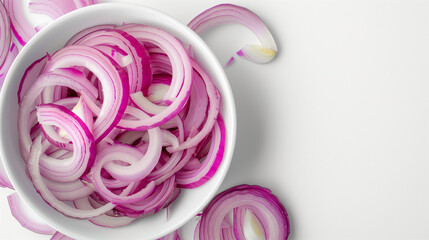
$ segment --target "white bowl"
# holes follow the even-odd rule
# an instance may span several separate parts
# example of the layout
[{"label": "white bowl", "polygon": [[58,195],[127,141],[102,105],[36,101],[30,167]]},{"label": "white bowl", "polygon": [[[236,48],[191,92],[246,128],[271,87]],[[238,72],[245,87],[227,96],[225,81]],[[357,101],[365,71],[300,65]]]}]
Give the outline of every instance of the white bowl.
[{"label": "white bowl", "polygon": [[[51,226],[57,230],[73,238],[81,240],[87,239],[108,240],[126,239],[131,240],[156,239],[182,226],[205,207],[215,194],[222,182],[228,170],[234,149],[236,133],[236,115],[234,101],[229,83],[221,66],[215,56],[199,36],[187,27],[169,16],[152,9],[136,5],[108,3],[83,8],[61,17],[43,29],[31,39],[18,55],[9,72],[1,92],[0,121],[1,140],[0,145],[1,155],[8,175],[17,192],[26,203]],[[17,125],[17,115],[18,111],[17,92],[20,80],[26,68],[35,60],[40,58],[48,52],[52,53],[62,47],[71,36],[84,29],[98,24],[122,24],[123,22],[130,23],[140,23],[158,27],[169,32],[185,43],[191,44],[197,60],[210,76],[222,95],[222,111],[225,122],[227,135],[224,159],[214,177],[204,185],[195,189],[182,191],[179,197],[169,208],[168,219],[164,210],[150,217],[138,220],[127,226],[113,229],[97,226],[86,220],[79,220],[67,217],[48,206],[35,190],[25,171],[25,163],[21,158],[19,152]]]}]

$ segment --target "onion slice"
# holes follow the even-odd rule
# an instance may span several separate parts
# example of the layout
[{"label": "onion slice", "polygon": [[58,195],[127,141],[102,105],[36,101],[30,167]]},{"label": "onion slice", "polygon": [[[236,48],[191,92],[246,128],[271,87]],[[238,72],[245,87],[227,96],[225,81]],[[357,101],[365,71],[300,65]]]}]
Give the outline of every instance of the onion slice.
[{"label": "onion slice", "polygon": [[51,238],[51,240],[74,240],[74,239],[67,236],[57,231],[58,232],[55,232]]},{"label": "onion slice", "polygon": [[10,22],[9,16],[2,2],[0,2],[0,68],[2,67],[5,61],[8,54],[9,49],[11,42],[12,37],[11,33]]},{"label": "onion slice", "polygon": [[95,158],[95,144],[93,136],[85,123],[76,114],[64,107],[53,104],[42,104],[37,107],[37,115],[39,123],[43,129],[43,125],[48,125],[55,126],[65,131],[72,140],[73,146],[73,154],[70,158],[59,160],[55,158],[44,157],[47,155],[42,155],[40,160],[41,166],[41,174],[48,178],[60,182],[70,182],[78,180],[84,173],[88,171],[88,166],[92,166]]},{"label": "onion slice", "polygon": [[4,0],[3,2],[9,14],[11,22],[11,29],[15,37],[19,43],[23,46],[36,34],[35,28],[31,26],[24,13],[23,1],[11,0]]},{"label": "onion slice", "polygon": [[237,55],[255,63],[268,63],[274,58],[277,52],[277,46],[271,33],[262,20],[255,14],[248,9],[243,7],[231,4],[220,4],[206,10],[191,20],[188,26],[197,33],[201,34],[207,30],[226,23],[237,23],[243,25],[253,32],[260,41],[260,45],[247,44],[237,52]]},{"label": "onion slice", "polygon": [[18,54],[18,49],[14,43],[13,42],[10,46],[10,49],[3,65],[0,69],[0,90],[2,86],[6,77],[7,73],[13,62]]},{"label": "onion slice", "polygon": [[13,186],[10,181],[7,175],[2,162],[1,157],[0,159],[0,187],[4,187],[12,189],[14,189]]},{"label": "onion slice", "polygon": [[[202,213],[198,231],[199,239],[221,239],[224,233],[223,229],[225,224],[230,225],[228,223],[230,214],[233,213],[233,220],[234,234],[236,239],[247,239],[246,237],[250,235],[245,233],[244,226],[253,226],[250,224],[244,224],[246,216],[248,218],[249,210],[254,217],[253,225],[256,225],[255,230],[265,237],[262,239],[274,239],[285,240],[289,237],[290,229],[288,215],[284,207],[277,197],[273,195],[269,189],[254,185],[240,185],[229,189],[217,195],[205,209]],[[228,235],[230,233],[224,232]]]},{"label": "onion slice", "polygon": [[43,153],[41,138],[43,137],[39,136],[32,143],[27,165],[27,169],[30,176],[33,184],[36,189],[44,200],[53,208],[67,216],[80,219],[87,219],[99,216],[113,209],[115,205],[111,203],[108,203],[101,207],[96,209],[90,210],[82,210],[71,207],[65,203],[57,199],[48,188],[44,182],[40,173],[40,169],[39,165],[40,157]]},{"label": "onion slice", "polygon": [[114,60],[94,48],[86,46],[72,46],[68,46],[58,51],[52,56],[50,61],[46,64],[44,72],[48,72],[60,68],[64,68],[80,66],[85,67],[95,74],[101,83],[104,95],[109,97],[105,98],[99,114],[94,123],[94,137],[97,143],[98,142],[111,131],[116,124],[120,121],[121,117],[125,110],[127,103],[129,92],[129,85],[127,75]]},{"label": "onion slice", "polygon": [[15,192],[7,197],[10,209],[12,214],[19,223],[25,228],[36,233],[48,235],[51,235],[55,233],[55,230],[48,225],[39,217],[20,199],[19,195]]},{"label": "onion slice", "polygon": [[29,8],[30,12],[38,14],[43,14],[48,16],[54,20],[55,19],[67,13],[80,8],[94,4],[93,0],[82,1],[78,0],[59,1],[57,0],[30,0],[29,4]]}]

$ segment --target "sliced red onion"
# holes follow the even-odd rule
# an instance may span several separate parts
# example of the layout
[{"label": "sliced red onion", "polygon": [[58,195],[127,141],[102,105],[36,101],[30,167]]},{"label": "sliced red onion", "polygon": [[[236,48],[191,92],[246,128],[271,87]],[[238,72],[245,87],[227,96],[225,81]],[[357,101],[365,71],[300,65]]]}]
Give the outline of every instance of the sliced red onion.
[{"label": "sliced red onion", "polygon": [[9,51],[11,42],[11,34],[10,21],[9,16],[2,2],[0,2],[0,54],[0,68],[2,67],[5,61]]},{"label": "sliced red onion", "polygon": [[3,2],[9,14],[11,22],[11,29],[15,37],[19,43],[23,46],[36,34],[35,28],[31,26],[25,15],[23,10],[24,8],[23,1],[11,0],[4,0]]},{"label": "sliced red onion", "polygon": [[[132,24],[127,24],[119,28],[133,36],[141,42],[146,42],[157,45],[159,47],[167,54],[171,62],[173,69],[173,74],[170,87],[163,100],[168,104],[168,107],[160,113],[145,119],[141,119],[132,122],[126,127],[142,130],[162,125],[164,123],[170,120],[180,112],[188,99],[192,81],[192,70],[188,55],[179,41],[170,34],[160,29],[152,27]],[[143,109],[144,105],[140,106],[139,104],[145,96],[141,93],[136,93],[131,96],[134,103],[138,106]]]},{"label": "sliced red onion", "polygon": [[[227,236],[232,234],[222,230],[231,212],[233,213],[234,234],[236,239],[247,239],[251,234],[247,233],[245,227],[254,227],[256,235],[263,234],[263,239],[287,239],[290,232],[290,228],[288,215],[284,207],[277,197],[272,194],[270,190],[259,186],[240,185],[229,189],[217,195],[203,211],[198,230],[199,239],[222,239],[223,233]],[[244,223],[246,218],[253,218],[252,223]]]},{"label": "sliced red onion", "polygon": [[[109,55],[112,50],[116,46],[128,56],[130,57],[131,64],[121,64],[126,65],[126,69],[128,74],[130,90],[130,94],[147,88],[152,83],[152,74],[149,61],[149,54],[143,45],[138,42],[135,38],[123,31],[116,29],[100,29],[90,33],[73,43],[75,45],[83,45],[95,47]],[[109,46],[112,48],[107,48],[105,52],[105,46]]]},{"label": "sliced red onion", "polygon": [[[106,148],[98,153],[96,161],[91,171],[91,178],[93,183],[99,194],[109,201],[118,204],[124,204],[137,202],[145,198],[151,194],[155,188],[155,183],[151,182],[134,194],[128,195],[119,195],[115,194],[104,185],[101,176],[101,170],[107,163],[111,163],[109,168],[106,166],[106,170],[115,177],[115,174],[110,171],[120,167],[137,168],[137,166],[133,167],[141,162],[146,165],[144,157],[137,149],[129,147],[125,145],[118,144]],[[123,191],[129,188],[130,191],[139,185],[138,180],[129,180],[130,184]],[[113,161],[117,161],[126,162],[131,165],[125,166],[118,163],[112,165]],[[128,177],[127,174],[124,178]]]},{"label": "sliced red onion", "polygon": [[229,67],[231,64],[232,66],[232,64],[235,60],[234,56],[233,58],[232,56],[227,62],[225,65],[225,67]]},{"label": "sliced red onion", "polygon": [[[211,132],[218,116],[220,107],[220,97],[218,96],[218,92],[216,88],[208,76],[199,65],[199,64],[192,60],[191,62],[196,74],[200,76],[204,82],[206,89],[207,95],[209,99],[209,105],[207,110],[207,114],[206,121],[203,127],[194,136],[190,136],[185,142],[180,143],[179,147],[176,148],[172,147],[166,149],[169,151],[173,151],[182,150],[188,148],[193,147],[197,145]],[[189,126],[190,131],[197,130],[198,126]],[[194,76],[197,78],[199,76]]]},{"label": "sliced red onion", "polygon": [[115,208],[122,212],[126,215],[132,217],[136,217],[140,215],[147,215],[155,213],[159,211],[166,206],[169,199],[174,193],[175,188],[176,184],[175,183],[175,179],[174,174],[172,177],[158,185],[151,194],[151,195],[146,198],[136,202],[125,204],[121,204]]},{"label": "sliced red onion", "polygon": [[51,240],[74,240],[74,239],[67,236],[57,231],[58,232],[55,232],[51,238]]},{"label": "sliced red onion", "polygon": [[[127,24],[117,27],[110,25],[97,26],[78,33],[68,42],[66,47],[56,52],[52,56],[48,54],[31,65],[24,74],[18,92],[20,106],[18,120],[21,155],[27,162],[27,170],[36,189],[47,203],[66,216],[87,219],[97,225],[108,227],[116,227],[128,224],[136,218],[154,214],[167,207],[177,198],[181,191],[177,186],[188,188],[197,187],[209,180],[217,170],[223,155],[225,140],[225,127],[219,112],[220,99],[218,91],[202,68],[190,58],[179,41],[167,32],[157,28],[135,24]],[[74,209],[62,201],[74,201]],[[91,159],[95,156],[94,165]]]},{"label": "sliced red onion", "polygon": [[96,209],[90,210],[82,210],[71,207],[65,203],[57,199],[48,188],[44,182],[40,174],[40,170],[39,165],[40,157],[43,153],[42,142],[41,136],[38,136],[33,142],[31,146],[30,153],[28,159],[27,166],[27,170],[34,186],[44,200],[53,208],[67,216],[80,219],[87,219],[99,216],[114,208],[115,205],[112,203],[108,203],[101,207]]},{"label": "sliced red onion", "polygon": [[25,71],[20,83],[18,90],[18,103],[21,103],[24,94],[28,91],[30,87],[41,73],[46,63],[50,57],[49,55],[46,55],[32,63]]},{"label": "sliced red onion", "polygon": [[86,125],[88,129],[92,134],[93,132],[93,114],[91,110],[86,102],[83,97],[80,97],[79,100],[75,106],[73,107],[72,112],[76,114]]},{"label": "sliced red onion", "polygon": [[76,34],[68,40],[65,46],[73,45],[80,40],[90,34],[96,31],[101,30],[111,29],[115,27],[117,25],[109,24],[100,24],[102,25],[98,25],[91,27],[85,29]]},{"label": "sliced red onion", "polygon": [[0,187],[6,187],[12,189],[14,189],[13,186],[10,181],[7,175],[2,162],[1,157],[0,159]]},{"label": "sliced red onion", "polygon": [[21,102],[18,115],[18,130],[20,137],[20,149],[23,159],[26,161],[32,140],[29,134],[30,132],[28,124],[30,113],[35,108],[34,103],[37,98],[45,87],[50,86],[66,86],[83,95],[88,96],[89,99],[95,100],[98,93],[94,86],[88,81],[84,75],[78,73],[77,70],[65,69],[58,69],[53,72],[41,75],[27,92]]},{"label": "sliced red onion", "polygon": [[115,125],[119,122],[123,113],[124,113],[128,98],[129,92],[129,87],[126,73],[109,57],[95,49],[87,46],[68,46],[55,53],[45,67],[45,72],[48,72],[58,68],[82,66],[88,69],[96,75],[100,81],[102,85],[104,95],[109,97],[104,99],[100,112],[94,123],[94,137],[97,143],[112,130]]},{"label": "sliced red onion", "polygon": [[225,127],[223,119],[219,116],[215,125],[212,131],[211,137],[211,141],[210,150],[206,157],[202,163],[201,167],[195,170],[182,170],[176,173],[177,182],[179,187],[186,188],[194,188],[200,186],[209,180],[216,172],[223,158],[225,147],[225,142],[226,136]]},{"label": "sliced red onion", "polygon": [[55,19],[65,14],[77,9],[94,4],[94,1],[90,0],[89,1],[73,0],[62,1],[52,0],[30,0],[29,5],[30,12],[39,14],[43,14],[49,16],[50,18]]},{"label": "sliced red onion", "polygon": [[47,186],[52,192],[55,196],[58,199],[62,201],[71,201],[82,198],[88,196],[94,192],[94,188],[89,186],[89,184],[86,184],[80,180],[78,180],[71,182],[58,182],[51,180],[47,178],[43,178],[43,180]]},{"label": "sliced red onion", "polygon": [[[149,145],[147,150],[143,157],[138,161],[128,166],[118,165],[111,162],[105,166],[106,170],[114,177],[121,180],[128,181],[132,182],[139,181],[146,177],[154,168],[159,159],[161,153],[162,147],[162,137],[161,130],[157,127],[148,130],[149,138]],[[120,157],[114,160],[121,159]]]},{"label": "sliced red onion", "polygon": [[162,50],[167,55],[170,60],[172,68],[172,78],[170,87],[163,99],[168,103],[173,102],[182,95],[181,92],[187,92],[191,85],[191,69],[188,56],[182,44],[173,36],[167,32],[158,28],[137,24],[127,24],[116,28],[124,31],[133,36],[141,42],[153,44]]},{"label": "sliced red onion", "polygon": [[37,114],[38,120],[42,127],[45,125],[55,126],[65,131],[71,139],[73,143],[73,154],[70,158],[62,159],[61,160],[44,155],[41,156],[40,161],[41,174],[47,178],[60,182],[70,182],[78,180],[84,173],[88,171],[88,167],[92,166],[95,158],[95,146],[94,139],[86,124],[76,115],[71,111],[64,107],[52,104],[44,104],[37,107]]},{"label": "sliced red onion", "polygon": [[226,23],[237,23],[243,25],[253,32],[260,41],[261,45],[253,45],[247,44],[237,52],[238,55],[256,63],[266,63],[272,60],[275,56],[277,52],[277,47],[274,38],[262,20],[255,14],[248,9],[232,4],[220,4],[206,10],[194,18],[188,25],[192,29],[197,33],[201,34],[207,30]]},{"label": "sliced red onion", "polygon": [[[105,214],[91,219],[89,220],[96,225],[106,227],[113,228],[127,225],[134,221],[137,218],[133,218],[124,216],[119,216],[113,217]],[[88,198],[89,197],[85,197],[74,201],[74,205],[75,205],[77,209],[88,210],[93,210],[94,208],[91,204]]]},{"label": "sliced red onion", "polygon": [[51,235],[55,233],[55,230],[48,225],[39,217],[20,199],[19,195],[15,192],[7,197],[10,209],[12,214],[17,221],[25,228],[36,233],[48,235]]},{"label": "sliced red onion", "polygon": [[0,69],[0,90],[2,86],[6,77],[7,73],[13,62],[18,54],[18,49],[14,43],[13,42],[10,46],[10,49],[4,62],[3,65]]}]

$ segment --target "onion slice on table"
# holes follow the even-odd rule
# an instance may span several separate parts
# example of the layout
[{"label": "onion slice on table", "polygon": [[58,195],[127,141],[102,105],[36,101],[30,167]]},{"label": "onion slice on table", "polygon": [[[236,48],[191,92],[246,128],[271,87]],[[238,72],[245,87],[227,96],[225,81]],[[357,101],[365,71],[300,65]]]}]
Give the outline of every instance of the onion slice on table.
[{"label": "onion slice on table", "polygon": [[4,62],[2,67],[0,69],[0,91],[1,89],[1,88],[7,75],[7,73],[13,62],[18,54],[18,49],[14,43],[13,42],[10,46],[10,48],[7,56]]},{"label": "onion slice on table", "polygon": [[[237,55],[255,63],[268,63],[274,58],[277,52],[277,46],[271,33],[263,21],[255,14],[248,9],[243,7],[231,4],[220,4],[206,10],[191,20],[188,26],[196,32],[196,33],[201,34],[207,30],[226,23],[237,23],[243,25],[253,32],[260,41],[260,45],[251,44],[247,44],[237,52]],[[231,60],[230,58],[228,65],[229,65]]]},{"label": "onion slice on table", "polygon": [[20,199],[19,195],[15,192],[8,196],[8,201],[11,212],[15,219],[25,228],[36,233],[48,235],[51,235],[55,233],[55,230],[48,225],[39,217]]},{"label": "onion slice on table", "polygon": [[4,0],[3,2],[9,14],[11,22],[11,29],[16,39],[20,45],[24,46],[36,33],[35,28],[31,26],[24,13],[23,9],[23,1],[11,0]]},{"label": "onion slice on table", "polygon": [[9,16],[2,2],[0,2],[0,68],[2,67],[8,54],[12,38],[10,25],[10,21]]},{"label": "onion slice on table", "polygon": [[28,9],[29,8],[30,12],[39,14],[43,14],[48,16],[54,20],[55,19],[63,15],[76,9],[95,4],[97,2],[93,0],[70,0],[66,1],[50,0],[30,0]]},{"label": "onion slice on table", "polygon": [[67,236],[57,231],[58,232],[55,232],[51,238],[51,240],[74,240],[74,239]]},{"label": "onion slice on table", "polygon": [[[198,230],[198,235],[200,240],[207,239],[222,239],[223,234],[231,235],[226,229],[233,229],[234,234],[236,239],[247,239],[251,234],[247,228],[254,225],[256,235],[261,235],[261,239],[275,239],[284,240],[288,238],[290,231],[289,219],[286,210],[277,197],[273,195],[269,189],[254,185],[240,185],[231,188],[217,195],[205,209],[203,210]],[[245,218],[251,218],[252,224],[245,223]],[[230,219],[231,212],[233,214],[232,221]],[[248,225],[245,230],[244,225]]]}]

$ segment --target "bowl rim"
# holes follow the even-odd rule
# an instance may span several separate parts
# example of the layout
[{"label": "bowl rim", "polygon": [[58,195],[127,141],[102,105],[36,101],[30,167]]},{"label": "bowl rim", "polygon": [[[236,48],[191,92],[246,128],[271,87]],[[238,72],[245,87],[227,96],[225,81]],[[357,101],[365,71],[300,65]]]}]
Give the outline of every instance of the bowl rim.
[{"label": "bowl rim", "polygon": [[137,9],[145,13],[149,13],[153,16],[168,20],[168,24],[172,24],[186,35],[193,39],[207,56],[206,57],[213,63],[211,67],[217,78],[221,86],[222,96],[224,100],[226,96],[228,101],[222,103],[226,104],[229,110],[227,119],[229,128],[227,132],[227,144],[225,148],[225,153],[221,165],[224,169],[219,168],[215,175],[219,175],[219,179],[208,196],[196,207],[192,213],[184,217],[182,221],[161,234],[155,235],[155,238],[160,237],[181,227],[206,206],[211,200],[219,189],[224,180],[230,165],[235,147],[237,122],[236,115],[235,103],[230,84],[222,67],[212,51],[201,38],[201,37],[184,24],[172,17],[160,11],[146,6],[127,3],[103,3],[78,9],[62,16],[46,26],[33,37],[27,43],[21,50],[10,68],[3,85],[0,95],[0,131],[0,155],[7,173],[16,191],[21,197],[24,202],[29,206],[43,219],[54,228],[67,235],[79,239],[88,239],[87,237],[75,231],[71,231],[63,226],[63,223],[52,221],[51,217],[35,204],[32,198],[34,194],[27,192],[18,180],[22,176],[15,176],[10,156],[6,142],[9,138],[4,131],[6,127],[5,123],[4,114],[7,114],[6,101],[8,95],[5,90],[15,90],[12,83],[14,75],[22,76],[22,74],[15,73],[21,64],[23,65],[22,61],[31,48],[47,33],[54,30],[60,26],[71,21],[81,15],[97,12],[109,11],[112,9],[119,11],[131,8]]}]

